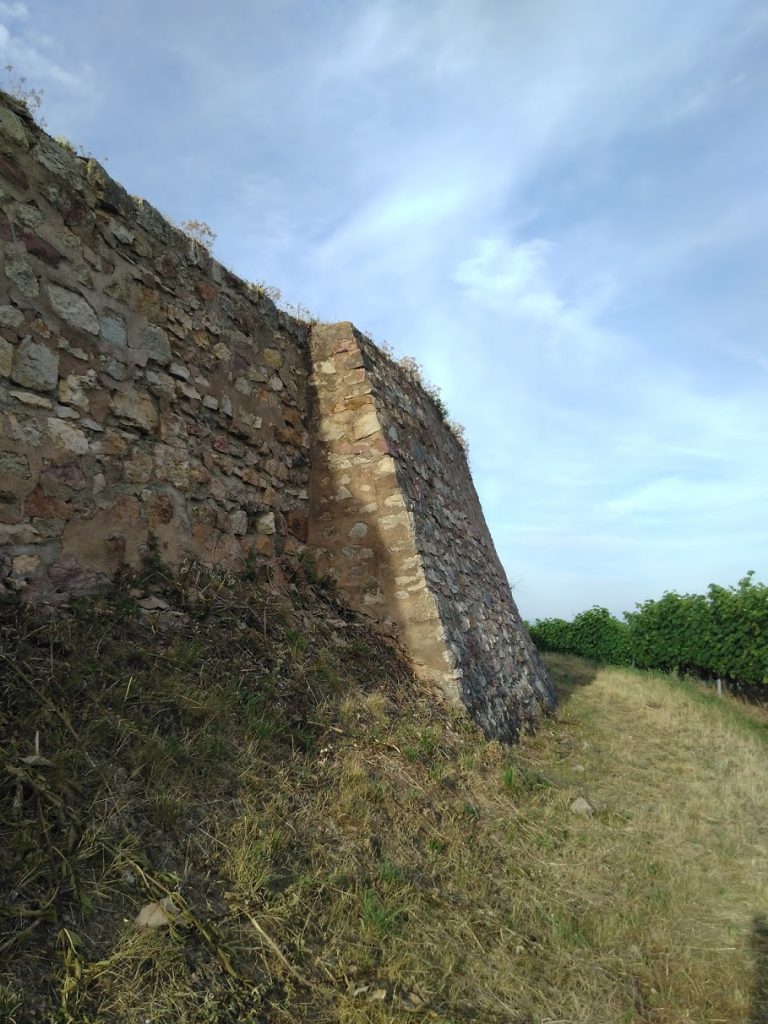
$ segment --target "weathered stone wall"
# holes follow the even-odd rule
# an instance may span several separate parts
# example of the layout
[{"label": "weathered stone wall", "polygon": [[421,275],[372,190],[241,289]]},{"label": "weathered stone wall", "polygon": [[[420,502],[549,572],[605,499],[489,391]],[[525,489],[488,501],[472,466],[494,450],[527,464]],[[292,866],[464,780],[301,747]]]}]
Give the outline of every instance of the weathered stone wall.
[{"label": "weathered stone wall", "polygon": [[35,597],[93,588],[125,561],[136,562],[152,533],[170,564],[194,556],[212,564],[238,566],[251,549],[263,556],[296,551],[307,531],[309,460],[306,326],[278,312],[268,299],[213,261],[204,249],[172,226],[146,203],[128,196],[94,161],[84,161],[56,144],[23,116],[23,109],[0,104],[0,414],[3,430],[0,457],[0,541],[5,581]]},{"label": "weathered stone wall", "polygon": [[551,684],[519,615],[482,513],[463,450],[425,390],[349,324],[314,328],[311,341],[318,412],[315,446],[310,535],[323,567],[334,573],[349,601],[392,625],[404,636],[417,668],[449,697],[459,697],[488,735],[512,739],[523,722],[530,722],[555,703]]},{"label": "weathered stone wall", "polygon": [[350,324],[313,327],[281,313],[258,289],[238,279],[145,202],[129,196],[95,161],[80,158],[42,133],[17,103],[0,94],[0,585],[46,601],[92,590],[105,583],[122,563],[137,563],[154,537],[164,560],[174,566],[194,557],[210,565],[241,568],[246,558],[297,557],[306,544],[336,577],[343,597],[401,639],[424,683],[463,703],[487,734],[508,740],[552,703],[551,686],[520,620],[486,527],[463,452],[425,392]]}]

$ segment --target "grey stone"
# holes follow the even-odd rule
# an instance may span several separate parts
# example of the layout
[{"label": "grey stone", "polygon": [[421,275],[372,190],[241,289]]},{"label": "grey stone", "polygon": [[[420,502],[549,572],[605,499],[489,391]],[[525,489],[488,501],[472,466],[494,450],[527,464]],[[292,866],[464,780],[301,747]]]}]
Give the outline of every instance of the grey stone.
[{"label": "grey stone", "polygon": [[11,375],[13,381],[25,387],[41,391],[49,391],[56,387],[58,377],[59,355],[47,346],[26,337],[15,350]]},{"label": "grey stone", "polygon": [[8,395],[25,405],[38,408],[51,409],[53,404],[49,399],[35,393],[12,390],[10,390]]},{"label": "grey stone", "polygon": [[24,315],[21,310],[12,305],[4,305],[0,307],[0,327],[3,327],[14,330],[18,330],[24,322]]},{"label": "grey stone", "polygon": [[140,348],[145,352],[147,357],[163,365],[167,365],[171,360],[171,347],[166,333],[162,328],[150,324],[143,328],[140,335]]},{"label": "grey stone", "polygon": [[32,266],[24,258],[17,256],[8,256],[5,261],[5,273],[8,278],[17,288],[19,292],[27,298],[35,298],[39,293],[39,284],[37,276]]},{"label": "grey stone", "polygon": [[13,525],[5,524],[0,524],[0,545],[15,544],[21,545],[34,543],[41,538],[38,532],[31,524],[17,524]]},{"label": "grey stone", "polygon": [[101,370],[115,381],[122,381],[126,379],[127,375],[127,368],[124,363],[120,360],[111,356],[101,355],[100,360]]},{"label": "grey stone", "polygon": [[58,418],[65,419],[80,419],[80,414],[76,410],[66,405],[56,404],[53,408],[54,413]]},{"label": "grey stone", "polygon": [[4,339],[0,337],[0,376],[7,377],[10,375],[12,367],[14,348]]},{"label": "grey stone", "polygon": [[4,106],[0,106],[0,135],[13,147],[19,147],[25,150],[29,150],[29,139],[25,128],[20,118]]},{"label": "grey stone", "polygon": [[576,815],[586,816],[591,818],[594,813],[594,809],[590,803],[584,798],[580,796],[571,803],[569,808],[571,812]]},{"label": "grey stone", "polygon": [[172,400],[176,397],[175,381],[167,374],[161,371],[146,370],[146,378],[149,386],[153,393],[159,396]]},{"label": "grey stone", "polygon": [[104,315],[100,321],[101,335],[104,340],[113,345],[119,348],[126,348],[127,336],[125,323],[122,319],[111,315]]},{"label": "grey stone", "polygon": [[54,284],[48,284],[48,293],[52,308],[57,315],[67,323],[76,328],[92,335],[98,335],[100,329],[98,319],[94,310],[82,295]]},{"label": "grey stone", "polygon": [[29,465],[28,460],[25,456],[6,451],[0,451],[0,473],[19,476],[25,476],[29,470]]},{"label": "grey stone", "polygon": [[247,514],[244,510],[240,509],[230,514],[230,524],[231,532],[237,536],[241,536],[247,534],[248,522]]}]

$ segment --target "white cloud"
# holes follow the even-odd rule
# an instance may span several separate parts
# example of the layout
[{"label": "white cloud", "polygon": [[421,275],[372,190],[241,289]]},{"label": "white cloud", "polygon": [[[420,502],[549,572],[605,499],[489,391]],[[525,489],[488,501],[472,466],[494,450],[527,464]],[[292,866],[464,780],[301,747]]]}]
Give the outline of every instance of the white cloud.
[{"label": "white cloud", "polygon": [[454,273],[454,279],[472,301],[489,307],[496,312],[531,322],[541,329],[544,341],[550,345],[554,354],[564,344],[576,344],[583,353],[594,357],[610,346],[616,354],[618,339],[608,334],[596,321],[587,304],[579,305],[565,300],[555,282],[551,259],[556,247],[550,239],[537,238],[512,246],[500,238],[488,238],[480,242],[474,255],[460,262]]},{"label": "white cloud", "polygon": [[0,17],[11,19],[26,19],[29,15],[29,10],[25,3],[19,2],[8,2],[8,0],[0,0]]}]

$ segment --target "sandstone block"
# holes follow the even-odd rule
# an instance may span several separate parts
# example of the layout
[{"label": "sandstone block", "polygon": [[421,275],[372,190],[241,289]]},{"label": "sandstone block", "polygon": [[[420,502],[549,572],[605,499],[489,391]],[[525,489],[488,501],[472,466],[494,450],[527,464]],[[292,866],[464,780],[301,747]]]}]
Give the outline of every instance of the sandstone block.
[{"label": "sandstone block", "polygon": [[70,453],[81,455],[86,454],[89,450],[90,445],[87,437],[82,430],[61,419],[50,417],[47,421],[49,435],[57,446]]},{"label": "sandstone block", "polygon": [[256,521],[256,529],[259,534],[266,535],[270,535],[276,533],[275,514],[271,512],[259,516]]},{"label": "sandstone block", "polygon": [[95,312],[91,306],[82,295],[55,284],[48,284],[48,291],[49,300],[54,311],[60,318],[73,327],[77,329],[93,335],[98,335],[100,330],[99,322]]},{"label": "sandstone block", "polygon": [[14,576],[22,578],[27,578],[33,575],[38,569],[41,563],[40,558],[35,555],[25,554],[15,557],[12,561],[12,572]]},{"label": "sandstone block", "polygon": [[186,449],[164,444],[156,444],[154,448],[154,467],[158,479],[169,481],[180,490],[187,490],[189,486],[189,461]]},{"label": "sandstone block", "polygon": [[354,421],[352,433],[354,440],[361,440],[379,431],[380,427],[378,417],[375,411],[372,409]]},{"label": "sandstone block", "polygon": [[148,433],[154,432],[158,422],[158,413],[154,404],[147,394],[135,390],[127,392],[117,392],[112,396],[111,406],[114,413],[117,417],[124,419]]},{"label": "sandstone block", "polygon": [[268,348],[263,350],[260,357],[263,364],[273,370],[277,370],[283,365],[283,355],[279,350],[272,348]]},{"label": "sandstone block", "polygon": [[95,370],[89,370],[85,375],[71,374],[59,382],[58,391],[59,401],[65,404],[73,405],[85,411],[89,410],[89,400],[87,392],[93,389],[97,383]]}]

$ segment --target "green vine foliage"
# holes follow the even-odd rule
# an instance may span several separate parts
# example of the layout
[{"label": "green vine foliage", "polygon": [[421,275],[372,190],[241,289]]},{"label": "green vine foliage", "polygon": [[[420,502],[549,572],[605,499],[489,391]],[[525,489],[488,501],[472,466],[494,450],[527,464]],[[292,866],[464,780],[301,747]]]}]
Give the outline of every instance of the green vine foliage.
[{"label": "green vine foliage", "polygon": [[533,640],[541,650],[574,654],[604,663],[686,673],[708,678],[719,677],[733,684],[768,684],[768,586],[754,581],[751,570],[735,587],[709,586],[706,596],[667,592],[660,600],[649,600],[637,606],[636,610],[617,620],[607,609],[597,606],[579,614],[570,622],[559,618],[537,620],[530,628]]}]

